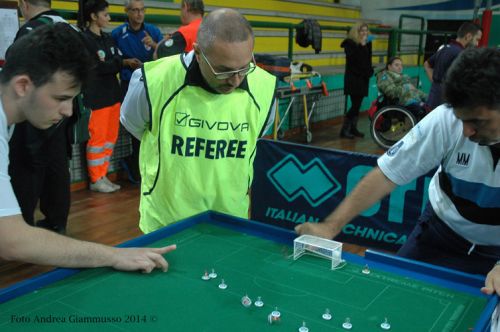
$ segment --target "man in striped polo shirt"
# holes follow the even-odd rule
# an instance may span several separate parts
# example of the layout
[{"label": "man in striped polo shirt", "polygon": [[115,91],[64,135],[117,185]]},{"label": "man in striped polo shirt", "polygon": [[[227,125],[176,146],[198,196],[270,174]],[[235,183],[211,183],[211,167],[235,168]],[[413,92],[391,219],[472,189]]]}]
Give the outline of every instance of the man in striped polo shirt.
[{"label": "man in striped polo shirt", "polygon": [[397,255],[428,262],[471,273],[487,274],[485,286],[482,290],[485,294],[500,293],[500,94],[500,51],[492,49],[467,49],[460,55],[449,70],[444,85],[444,94],[447,103],[438,107],[421,121],[400,141],[378,159],[378,166],[364,178],[339,207],[322,222],[316,224],[306,223],[295,228],[299,234],[312,234],[329,238],[336,236],[348,222],[388,194],[398,185],[404,185],[438,167],[429,185],[429,204],[407,241],[399,251]]}]

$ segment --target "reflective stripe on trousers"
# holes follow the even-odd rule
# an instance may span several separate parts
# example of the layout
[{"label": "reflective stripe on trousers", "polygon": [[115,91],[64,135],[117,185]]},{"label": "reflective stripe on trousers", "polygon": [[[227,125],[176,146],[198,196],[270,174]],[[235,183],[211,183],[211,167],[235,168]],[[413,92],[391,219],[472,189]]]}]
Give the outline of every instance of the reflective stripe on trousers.
[{"label": "reflective stripe on trousers", "polygon": [[113,152],[114,146],[118,137],[119,125],[120,102],[113,105],[92,111],[89,122],[89,128],[90,138],[87,144],[87,148],[86,153],[88,173],[91,182],[95,182],[107,174],[110,159]]}]

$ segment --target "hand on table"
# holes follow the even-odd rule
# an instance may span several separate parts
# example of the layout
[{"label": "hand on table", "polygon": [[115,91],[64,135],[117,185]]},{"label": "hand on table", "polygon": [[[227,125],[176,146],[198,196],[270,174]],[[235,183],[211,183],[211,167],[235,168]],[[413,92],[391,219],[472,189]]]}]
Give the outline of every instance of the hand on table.
[{"label": "hand on table", "polygon": [[307,234],[316,236],[328,239],[333,239],[341,231],[336,231],[332,226],[323,222],[317,223],[306,222],[296,226],[295,231],[298,235],[302,235]]},{"label": "hand on table", "polygon": [[500,265],[495,265],[491,271],[487,274],[485,282],[485,286],[481,288],[481,292],[485,294],[490,295],[496,292],[499,297],[500,295]]},{"label": "hand on table", "polygon": [[161,268],[165,273],[168,269],[168,262],[164,259],[163,255],[176,249],[176,244],[160,248],[115,248],[117,251],[113,254],[115,255],[114,259],[116,260],[112,267],[118,270],[129,271],[141,270],[144,273],[149,273],[156,268]]}]

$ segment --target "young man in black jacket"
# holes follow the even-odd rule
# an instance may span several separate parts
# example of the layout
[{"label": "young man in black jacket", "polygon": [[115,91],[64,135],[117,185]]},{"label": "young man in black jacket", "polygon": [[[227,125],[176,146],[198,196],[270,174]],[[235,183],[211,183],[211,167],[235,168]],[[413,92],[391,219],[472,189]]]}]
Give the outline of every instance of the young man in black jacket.
[{"label": "young man in black jacket", "polygon": [[[69,130],[70,124],[75,118],[75,116],[45,130],[38,129],[27,122],[16,125],[12,138],[9,142],[10,148],[10,160],[9,173],[16,196],[22,211],[24,220],[31,225],[35,225],[34,214],[38,201],[40,201],[40,209],[46,218],[35,222],[37,226],[61,233],[65,233],[70,204],[70,176],[68,158],[71,154],[70,135]],[[66,22],[58,13],[50,8],[50,0],[19,0],[19,7],[26,22],[16,34],[15,41],[36,29],[43,26],[60,22]]]}]

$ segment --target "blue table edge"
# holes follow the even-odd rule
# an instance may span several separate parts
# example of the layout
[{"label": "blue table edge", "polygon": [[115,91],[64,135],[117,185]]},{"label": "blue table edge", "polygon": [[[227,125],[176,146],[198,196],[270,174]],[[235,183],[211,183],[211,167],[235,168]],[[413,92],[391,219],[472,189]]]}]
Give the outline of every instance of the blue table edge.
[{"label": "blue table edge", "polygon": [[[456,290],[478,296],[487,296],[480,293],[479,289],[484,283],[484,276],[470,274],[404,258],[389,254],[371,250],[367,250],[364,257],[357,255],[343,252],[341,256],[348,261],[363,265],[367,265],[371,268],[383,268],[384,270],[447,288],[451,287]],[[142,247],[184,230],[196,224],[203,223],[209,223],[270,240],[276,242],[291,246],[293,245],[293,240],[297,237],[296,233],[290,230],[259,222],[235,217],[212,211],[208,211],[164,227],[151,233],[143,235],[118,245],[117,247]],[[57,268],[53,270],[15,284],[0,290],[0,304],[71,276],[86,269]],[[499,296],[491,295],[483,311],[474,328],[473,332],[487,332],[490,328],[492,314],[499,302]]]}]

